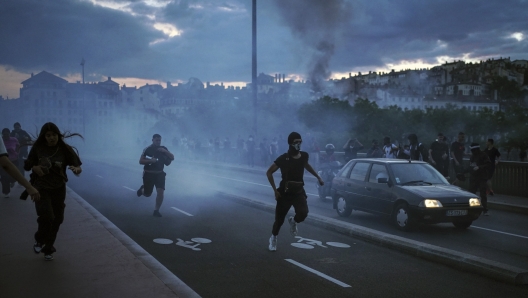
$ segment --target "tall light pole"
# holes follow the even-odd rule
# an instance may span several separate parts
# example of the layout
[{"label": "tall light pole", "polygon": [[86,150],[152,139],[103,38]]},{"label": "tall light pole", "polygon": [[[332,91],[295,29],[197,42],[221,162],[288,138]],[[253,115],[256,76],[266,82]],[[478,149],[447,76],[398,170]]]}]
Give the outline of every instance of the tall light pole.
[{"label": "tall light pole", "polygon": [[85,61],[83,57],[80,64],[82,67],[82,87],[81,85],[82,91],[82,118],[83,130],[83,134],[84,136],[86,132],[85,129],[85,93],[84,86],[85,82],[84,77],[84,69]]},{"label": "tall light pole", "polygon": [[85,83],[84,78],[84,69],[85,61],[83,57],[80,64],[82,67],[82,81],[83,85]]},{"label": "tall light pole", "polygon": [[256,26],[257,22],[256,17],[256,0],[252,0],[252,94],[254,110],[254,114],[253,121],[254,119],[253,128],[255,136],[256,138],[258,134],[257,121],[257,117],[258,113],[257,112],[258,108],[257,93],[258,86],[257,85],[257,61],[256,40],[257,36],[256,35]]}]

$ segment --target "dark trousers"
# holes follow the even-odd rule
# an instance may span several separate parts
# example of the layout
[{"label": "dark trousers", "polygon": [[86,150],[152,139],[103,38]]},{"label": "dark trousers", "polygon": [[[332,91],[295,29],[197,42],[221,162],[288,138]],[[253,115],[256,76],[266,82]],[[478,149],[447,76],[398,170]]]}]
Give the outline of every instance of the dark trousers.
[{"label": "dark trousers", "polygon": [[480,195],[481,203],[484,208],[484,212],[488,212],[487,203],[487,192],[486,194],[487,184],[486,185],[487,180],[485,179],[479,179],[470,177],[469,186],[468,191],[472,193],[476,193],[478,189]]},{"label": "dark trousers", "polygon": [[56,239],[59,228],[64,219],[65,202],[66,194],[66,186],[55,189],[38,189],[42,198],[37,202],[35,202],[35,206],[38,217],[37,219],[38,229],[34,236],[35,241],[44,244],[43,253],[48,254],[55,252],[54,243]]},{"label": "dark trousers", "polygon": [[445,177],[449,176],[449,159],[444,159],[440,157],[441,158],[436,159],[432,159],[435,161],[435,166],[434,164],[435,169],[439,172]]},{"label": "dark trousers", "polygon": [[15,179],[10,176],[3,168],[0,168],[0,179],[2,187],[2,193],[6,195],[10,193],[11,186],[10,184],[16,181],[15,180]]},{"label": "dark trousers", "polygon": [[275,212],[275,219],[272,231],[272,235],[277,236],[281,227],[283,225],[286,216],[291,207],[293,206],[295,211],[295,216],[294,218],[295,222],[299,223],[305,220],[309,212],[307,202],[307,198],[304,191],[299,194],[295,195],[285,195],[283,194],[281,198],[277,200]]}]

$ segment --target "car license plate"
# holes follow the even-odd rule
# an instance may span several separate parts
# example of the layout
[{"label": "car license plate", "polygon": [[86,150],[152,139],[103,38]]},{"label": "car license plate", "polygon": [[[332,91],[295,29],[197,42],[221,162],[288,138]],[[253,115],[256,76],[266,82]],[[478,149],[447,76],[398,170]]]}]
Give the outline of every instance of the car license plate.
[{"label": "car license plate", "polygon": [[464,216],[468,214],[468,211],[466,210],[448,210],[446,214],[448,216]]}]

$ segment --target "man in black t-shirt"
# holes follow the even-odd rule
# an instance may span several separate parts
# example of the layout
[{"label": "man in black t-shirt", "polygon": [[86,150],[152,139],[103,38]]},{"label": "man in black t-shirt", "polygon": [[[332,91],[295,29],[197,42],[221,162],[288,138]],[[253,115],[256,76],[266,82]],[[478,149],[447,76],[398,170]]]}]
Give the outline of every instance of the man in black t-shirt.
[{"label": "man in black t-shirt", "polygon": [[[266,173],[268,180],[273,188],[276,202],[275,219],[272,230],[272,234],[269,240],[269,251],[276,251],[277,243],[277,236],[281,227],[290,208],[293,206],[295,210],[295,216],[291,216],[288,220],[290,227],[290,231],[293,236],[297,235],[297,224],[305,220],[308,214],[307,196],[303,187],[304,183],[303,177],[305,168],[310,173],[317,178],[320,185],[324,185],[323,181],[308,162],[310,155],[306,152],[300,151],[302,140],[300,134],[296,132],[292,132],[288,137],[289,148],[287,153],[280,155],[269,168]],[[273,175],[280,168],[282,177],[278,188],[276,187]]]},{"label": "man in black t-shirt", "polygon": [[489,172],[489,176],[487,182],[487,191],[488,191],[490,195],[494,195],[492,188],[491,180],[494,174],[495,168],[496,166],[499,162],[501,154],[500,154],[499,150],[495,147],[494,146],[494,140],[490,138],[490,139],[487,140],[487,146],[485,150],[484,151],[488,156],[491,162],[488,172]]},{"label": "man in black t-shirt", "polygon": [[429,160],[434,167],[445,177],[449,176],[448,175],[449,159],[449,148],[442,133],[438,133],[437,140],[432,143],[429,150]]},{"label": "man in black t-shirt", "polygon": [[464,155],[466,155],[465,140],[465,135],[463,132],[459,132],[457,140],[451,144],[451,148],[450,153],[453,160],[453,164],[455,173],[455,179],[452,183],[453,185],[457,185],[459,181],[465,181],[464,171],[463,160]]},{"label": "man in black t-shirt", "polygon": [[157,194],[156,199],[155,209],[152,216],[161,217],[159,210],[164,199],[165,179],[166,174],[163,170],[165,165],[170,165],[175,156],[165,147],[161,145],[161,136],[158,134],[154,134],[152,140],[152,144],[144,149],[140,157],[139,163],[144,165],[143,180],[143,185],[138,189],[137,194],[138,197],[142,195],[150,197],[153,191],[155,185]]}]

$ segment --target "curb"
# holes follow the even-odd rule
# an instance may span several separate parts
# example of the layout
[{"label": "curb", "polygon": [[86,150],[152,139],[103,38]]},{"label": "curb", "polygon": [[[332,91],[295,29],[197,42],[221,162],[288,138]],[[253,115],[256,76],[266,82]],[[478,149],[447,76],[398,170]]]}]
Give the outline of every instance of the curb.
[{"label": "curb", "polygon": [[157,277],[179,297],[201,297],[151,255],[104,216],[97,210],[71,189],[68,186],[67,191],[67,195],[76,201],[106,229],[134,255]]},{"label": "curb", "polygon": [[[405,253],[431,261],[447,265],[456,269],[473,273],[509,283],[517,285],[523,285],[528,284],[528,270],[493,261],[452,250],[393,235],[375,230],[315,214],[311,214],[306,220],[307,223],[379,245],[385,247],[398,250]],[[260,201],[221,192],[218,192],[224,197],[249,206],[258,208],[265,211],[274,212],[275,206],[271,204]]]}]

